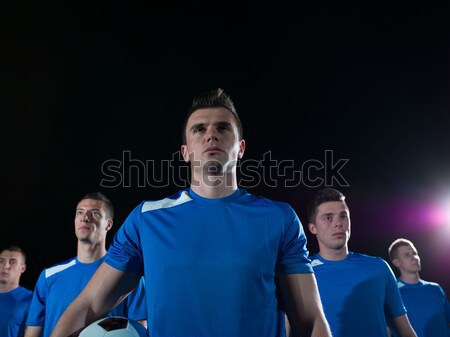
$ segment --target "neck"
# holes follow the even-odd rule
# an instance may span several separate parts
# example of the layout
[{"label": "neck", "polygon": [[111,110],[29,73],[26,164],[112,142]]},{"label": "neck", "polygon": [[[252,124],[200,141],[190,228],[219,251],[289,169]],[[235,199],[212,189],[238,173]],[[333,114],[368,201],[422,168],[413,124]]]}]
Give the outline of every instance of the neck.
[{"label": "neck", "polygon": [[95,261],[106,255],[106,251],[105,244],[106,243],[102,242],[94,244],[87,243],[80,241],[78,241],[77,252],[77,257],[80,262],[86,263],[90,263]]},{"label": "neck", "polygon": [[18,281],[16,282],[0,282],[0,293],[3,293],[11,291],[15,289],[19,286],[19,282]]},{"label": "neck", "polygon": [[198,172],[194,172],[191,177],[191,189],[197,194],[205,198],[222,198],[232,194],[238,189],[237,180],[235,171],[230,172],[226,172],[219,175],[214,175],[203,173],[203,171]]},{"label": "neck", "polygon": [[401,272],[401,274],[400,279],[405,282],[409,284],[415,284],[419,282],[420,278],[420,276],[418,272],[414,273]]},{"label": "neck", "polygon": [[327,260],[334,261],[338,261],[347,258],[348,254],[348,246],[346,245],[342,247],[337,249],[333,249],[326,247],[322,246],[319,242],[319,246],[320,248],[319,253],[321,257]]}]

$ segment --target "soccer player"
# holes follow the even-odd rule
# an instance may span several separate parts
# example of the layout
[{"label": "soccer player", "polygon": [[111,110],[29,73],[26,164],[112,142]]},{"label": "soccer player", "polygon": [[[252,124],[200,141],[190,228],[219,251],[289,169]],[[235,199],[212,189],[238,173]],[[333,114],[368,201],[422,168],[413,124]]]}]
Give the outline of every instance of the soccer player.
[{"label": "soccer player", "polygon": [[[398,287],[408,314],[411,324],[419,337],[437,337],[441,336],[445,337],[450,336],[450,305],[447,297],[439,284],[422,280],[419,274],[421,270],[421,261],[417,249],[411,241],[403,238],[399,238],[390,245],[388,251],[391,262],[400,272],[400,276],[397,280]],[[397,336],[395,329],[392,329],[393,335]]]},{"label": "soccer player", "polygon": [[[111,201],[101,192],[86,194],[77,204],[74,221],[75,225],[75,234],[77,238],[77,256],[69,260],[43,270],[38,279],[34,292],[29,315],[27,320],[26,337],[49,336],[59,318],[74,299],[83,289],[99,266],[104,260],[106,253],[106,235],[112,227],[114,210]],[[116,315],[133,319],[146,326],[147,313],[146,309],[144,280],[142,279],[135,283],[137,287],[114,311],[110,312],[108,316]],[[107,311],[101,314],[106,315]]]},{"label": "soccer player", "polygon": [[26,271],[26,255],[23,249],[17,246],[10,246],[0,251],[0,336],[5,337],[20,337],[24,335],[25,323],[33,293],[29,290],[19,285],[21,276]]},{"label": "soccer player", "polygon": [[306,237],[297,215],[289,205],[252,195],[237,186],[236,163],[243,156],[246,145],[242,135],[242,126],[231,99],[220,88],[200,95],[194,99],[185,121],[181,150],[184,160],[191,165],[191,187],[159,201],[145,201],[135,208],[119,230],[105,260],[80,296],[72,304],[61,318],[51,337],[67,336],[112,308],[119,298],[144,274],[146,281],[148,309],[152,314],[148,322],[150,336],[285,336],[284,316],[286,311],[291,322],[294,336],[331,336],[323,314],[314,275],[307,256]]},{"label": "soccer player", "polygon": [[351,231],[350,220],[350,212],[343,195],[340,191],[330,188],[325,188],[317,192],[311,200],[308,208],[309,230],[318,239],[319,253],[310,257],[313,268],[316,276],[324,311],[334,337],[379,337],[388,336],[386,317],[390,318],[402,337],[416,335],[409,322],[396,283],[395,278],[389,266],[383,259],[349,251],[348,246]]}]

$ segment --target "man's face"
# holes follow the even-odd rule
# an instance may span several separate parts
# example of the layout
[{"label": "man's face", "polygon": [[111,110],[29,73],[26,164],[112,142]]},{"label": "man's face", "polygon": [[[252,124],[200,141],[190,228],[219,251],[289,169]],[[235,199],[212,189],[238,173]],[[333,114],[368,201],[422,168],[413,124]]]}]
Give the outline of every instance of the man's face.
[{"label": "man's face", "polygon": [[244,140],[239,140],[238,132],[235,120],[232,114],[228,109],[221,108],[211,108],[199,109],[192,113],[188,120],[186,130],[186,144],[182,145],[181,150],[184,160],[191,163],[192,169],[197,172],[207,169],[210,174],[227,172],[235,168],[238,159],[242,158],[245,148],[245,144]]},{"label": "man's face", "polygon": [[421,269],[421,261],[419,256],[416,250],[409,245],[404,245],[406,246],[401,246],[397,248],[397,254],[396,258],[392,261],[395,266],[402,272],[413,273],[418,273]]},{"label": "man's face", "polygon": [[312,234],[316,235],[320,249],[325,249],[338,250],[346,246],[350,236],[350,219],[349,210],[345,203],[341,201],[331,201],[320,204],[317,209],[317,212],[314,224],[310,223],[309,228]]},{"label": "man's face", "polygon": [[77,204],[75,219],[75,233],[79,241],[94,244],[105,240],[107,232],[109,231],[112,225],[112,220],[107,216],[105,204],[102,200],[84,199]]},{"label": "man's face", "polygon": [[25,271],[26,267],[22,254],[20,252],[5,250],[0,253],[0,283],[10,283],[19,282],[22,273]]}]

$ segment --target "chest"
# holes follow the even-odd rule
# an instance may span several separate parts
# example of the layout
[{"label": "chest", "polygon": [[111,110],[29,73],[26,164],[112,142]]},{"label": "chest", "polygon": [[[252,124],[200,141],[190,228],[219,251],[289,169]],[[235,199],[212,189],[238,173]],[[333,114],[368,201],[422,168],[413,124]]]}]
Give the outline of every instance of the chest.
[{"label": "chest", "polygon": [[257,271],[269,272],[273,273],[282,234],[279,225],[270,221],[270,217],[264,212],[258,212],[245,208],[238,209],[221,205],[201,205],[192,207],[187,211],[168,210],[164,212],[156,212],[143,218],[141,226],[141,238],[146,264],[151,264],[153,268],[158,268],[190,271],[194,268],[214,272],[220,266],[221,270],[229,268],[236,272],[242,271],[247,273]]},{"label": "chest", "polygon": [[316,276],[320,293],[326,302],[332,305],[341,305],[342,303],[355,304],[365,303],[367,305],[378,306],[383,306],[386,295],[386,281],[385,274],[378,268],[374,266],[359,264],[347,264],[343,265],[320,266],[322,267],[315,269]]}]

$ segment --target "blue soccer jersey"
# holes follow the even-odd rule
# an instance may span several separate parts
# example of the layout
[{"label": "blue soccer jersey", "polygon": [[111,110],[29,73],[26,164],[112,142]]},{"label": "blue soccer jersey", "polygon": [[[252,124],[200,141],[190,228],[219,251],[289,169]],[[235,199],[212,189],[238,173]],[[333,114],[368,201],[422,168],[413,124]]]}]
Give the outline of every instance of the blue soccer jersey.
[{"label": "blue soccer jersey", "polygon": [[25,323],[32,298],[33,292],[23,287],[19,286],[13,290],[4,293],[0,293],[0,337],[17,337],[23,336],[24,333]]},{"label": "blue soccer jersey", "polygon": [[[43,326],[43,337],[49,336],[60,317],[71,303],[83,289],[104,259],[104,257],[92,263],[82,263],[77,258],[73,258],[65,262],[44,270],[40,275],[37,281],[27,321],[27,326]],[[106,316],[111,316],[115,315],[131,318],[135,320],[142,320],[146,319],[147,315],[145,299],[145,293],[144,280],[142,279],[140,283],[127,298],[117,307]]]},{"label": "blue soccer jersey", "polygon": [[325,315],[329,323],[333,337],[380,337],[387,336],[387,326],[386,317],[391,318],[406,314],[396,283],[395,277],[387,263],[381,258],[350,252],[346,259],[338,261],[325,260],[318,254],[311,256],[312,264],[317,281]]},{"label": "blue soccer jersey", "polygon": [[150,336],[285,336],[284,313],[276,294],[275,273],[312,273],[306,245],[306,238],[297,215],[289,205],[254,196],[241,189],[226,198],[208,199],[197,195],[191,190],[184,190],[168,198],[159,201],[144,202],[134,209],[117,233],[104,262],[120,270],[134,272],[144,272],[149,313],[148,322]]},{"label": "blue soccer jersey", "polygon": [[[398,279],[398,286],[412,326],[416,332],[418,337],[445,337],[450,336],[449,328],[450,320],[450,305],[447,297],[439,284],[422,280],[415,284],[410,284]],[[395,330],[393,328],[394,336],[396,336]]]}]

